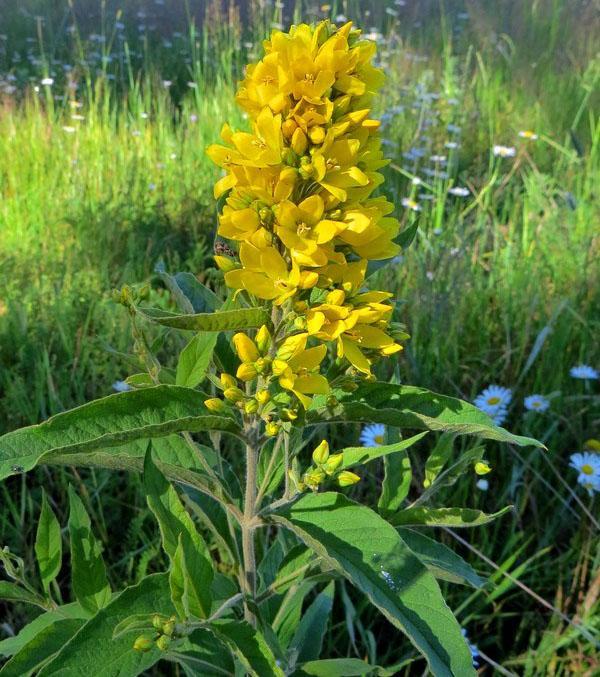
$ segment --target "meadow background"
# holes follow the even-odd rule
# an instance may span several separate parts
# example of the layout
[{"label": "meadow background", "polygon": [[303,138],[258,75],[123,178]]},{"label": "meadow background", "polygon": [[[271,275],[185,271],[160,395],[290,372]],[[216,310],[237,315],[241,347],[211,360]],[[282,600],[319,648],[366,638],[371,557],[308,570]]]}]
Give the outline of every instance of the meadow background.
[{"label": "meadow background", "polygon": [[[493,467],[487,492],[476,487],[477,476],[465,477],[440,497],[444,505],[468,505],[492,512],[512,503],[516,512],[487,528],[437,535],[493,580],[497,587],[476,592],[448,586],[448,602],[483,654],[484,674],[595,675],[600,661],[589,636],[600,633],[600,559],[597,501],[578,486],[568,458],[600,434],[599,382],[572,379],[568,370],[581,362],[600,367],[599,93],[599,6],[592,0],[440,0],[305,2],[165,0],[125,1],[3,0],[0,5],[0,434],[111,392],[113,383],[131,374],[131,335],[127,314],[110,300],[112,288],[149,280],[155,304],[170,303],[155,268],[190,271],[210,284],[216,213],[211,187],[219,174],[203,151],[218,138],[221,123],[246,124],[233,102],[235,84],[272,26],[325,16],[353,18],[379,45],[379,60],[389,77],[377,111],[384,123],[389,168],[384,189],[405,225],[420,224],[415,241],[403,256],[375,272],[381,288],[391,288],[412,338],[400,359],[398,374],[403,381],[471,400],[490,382],[514,389],[506,428],[542,439],[548,453],[489,445],[487,457]],[[156,530],[145,509],[136,476],[45,469],[0,485],[0,541],[31,562],[42,483],[64,525],[66,485],[74,482],[84,494],[114,580],[132,582],[161,565]],[[327,637],[327,655],[368,655],[379,664],[398,660],[407,647],[390,641],[375,657],[375,639],[390,628],[360,605],[351,623],[347,604],[336,601],[334,622]],[[17,631],[27,617],[25,608],[2,606],[0,635]],[[549,397],[551,407],[543,413],[526,412],[522,398],[535,393]],[[495,144],[515,149],[512,158],[493,155]],[[359,430],[343,430],[339,437],[355,443]],[[357,647],[347,641],[350,622]],[[518,136],[529,129],[538,139]]]}]

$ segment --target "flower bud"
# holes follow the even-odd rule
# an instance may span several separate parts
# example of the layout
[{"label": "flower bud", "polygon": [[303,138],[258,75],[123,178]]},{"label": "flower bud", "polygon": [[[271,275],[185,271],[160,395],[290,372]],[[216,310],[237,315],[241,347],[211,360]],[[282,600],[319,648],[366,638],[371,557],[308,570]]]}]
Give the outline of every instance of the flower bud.
[{"label": "flower bud", "polygon": [[224,395],[226,399],[232,402],[236,403],[243,400],[245,396],[243,392],[240,388],[234,387],[233,388],[229,388],[224,391]]},{"label": "flower bud", "polygon": [[271,335],[266,325],[263,325],[257,333],[255,341],[259,351],[263,356],[268,352],[271,345],[272,339]]},{"label": "flower bud", "polygon": [[480,476],[488,474],[492,469],[486,461],[480,461],[475,464],[474,468],[476,474]]},{"label": "flower bud", "polygon": [[290,421],[290,422],[295,420],[298,418],[298,414],[295,410],[288,408],[284,408],[281,412],[281,418],[286,421]]},{"label": "flower bud", "polygon": [[288,473],[288,477],[289,477],[297,492],[300,493],[304,491],[305,485],[300,478],[298,472],[294,469],[290,469]]},{"label": "flower bud", "polygon": [[242,363],[238,368],[236,372],[237,378],[245,382],[253,381],[258,375],[258,371],[255,364],[249,363]]},{"label": "flower bud", "polygon": [[343,462],[343,453],[337,453],[339,454],[330,455],[327,459],[324,465],[324,469],[327,475],[333,475],[339,468]]},{"label": "flower bud", "polygon": [[255,414],[258,410],[259,406],[258,402],[254,399],[250,399],[245,402],[244,409],[244,410],[248,415]]},{"label": "flower bud", "polygon": [[282,125],[282,131],[285,138],[289,141],[298,127],[297,123],[292,118],[288,118]]},{"label": "flower bud", "polygon": [[313,144],[318,145],[322,144],[325,139],[326,134],[323,128],[318,126],[310,128],[309,135],[310,140]]},{"label": "flower bud", "polygon": [[310,289],[314,287],[318,282],[319,277],[318,273],[312,271],[308,271],[306,270],[301,272],[300,277],[300,281],[298,286],[302,289]]},{"label": "flower bud", "polygon": [[217,255],[215,255],[214,258],[215,263],[220,270],[226,273],[231,271],[239,267],[239,264],[234,260],[228,257]]},{"label": "flower bud", "polygon": [[272,372],[274,376],[281,376],[288,368],[287,362],[281,359],[274,359],[272,365]]},{"label": "flower bud", "polygon": [[231,375],[226,373],[222,373],[220,377],[220,381],[223,388],[225,389],[237,386],[237,380]]},{"label": "flower bud", "polygon": [[275,218],[273,212],[270,208],[261,208],[259,211],[259,218],[262,225],[269,227],[274,223]]},{"label": "flower bud", "polygon": [[306,472],[303,477],[303,480],[306,485],[313,489],[317,488],[325,479],[326,475],[324,471],[318,468],[314,468]]},{"label": "flower bud", "polygon": [[352,472],[346,470],[339,473],[337,480],[340,487],[346,487],[351,486],[355,484],[360,481],[360,477]]},{"label": "flower bud", "polygon": [[297,128],[293,134],[291,142],[291,146],[295,153],[300,156],[304,155],[308,145],[308,140],[302,129]]},{"label": "flower bud", "polygon": [[133,650],[140,652],[147,652],[151,650],[154,644],[152,638],[145,635],[140,635],[135,641],[133,645]]},{"label": "flower bud", "polygon": [[233,338],[233,343],[237,354],[242,362],[255,362],[260,356],[257,348],[254,342],[244,333],[236,333]]},{"label": "flower bud", "polygon": [[270,422],[266,424],[265,429],[265,434],[270,437],[274,437],[279,434],[280,429],[281,427],[279,423],[274,422]]},{"label": "flower bud", "polygon": [[326,406],[331,409],[335,408],[339,403],[339,401],[335,395],[329,395],[327,398],[326,402]]},{"label": "flower bud", "polygon": [[266,390],[261,390],[256,393],[255,398],[257,402],[261,405],[265,405],[270,399],[270,393]]},{"label": "flower bud", "polygon": [[163,627],[164,620],[160,615],[156,614],[157,615],[154,615],[152,619],[152,623],[153,627],[157,630],[162,630],[162,625]]},{"label": "flower bud", "polygon": [[266,357],[264,358],[260,357],[255,363],[254,366],[258,374],[262,374],[268,371],[271,364],[271,359]]},{"label": "flower bud", "polygon": [[167,622],[165,622],[162,628],[162,630],[163,634],[169,636],[167,637],[172,637],[173,634],[175,630],[175,620],[174,618],[170,618]]},{"label": "flower bud", "polygon": [[217,398],[210,398],[204,401],[206,408],[213,412],[218,413],[223,412],[227,408],[225,403],[221,399]]},{"label": "flower bud", "polygon": [[156,641],[156,645],[159,650],[164,652],[168,650],[169,646],[170,646],[171,640],[167,635],[161,635]]},{"label": "flower bud", "polygon": [[323,440],[315,449],[313,452],[312,457],[313,460],[316,465],[321,465],[325,464],[329,457],[329,446],[327,441]]}]

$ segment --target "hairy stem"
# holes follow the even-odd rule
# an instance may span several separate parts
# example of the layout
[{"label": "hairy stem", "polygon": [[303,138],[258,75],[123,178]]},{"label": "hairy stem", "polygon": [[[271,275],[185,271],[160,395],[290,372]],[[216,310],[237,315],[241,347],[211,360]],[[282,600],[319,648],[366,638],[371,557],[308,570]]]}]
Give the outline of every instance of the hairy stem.
[{"label": "hairy stem", "polygon": [[257,490],[257,472],[258,450],[254,436],[249,436],[246,446],[246,480],[244,510],[244,517],[242,525],[242,542],[244,577],[244,585],[246,596],[246,600],[244,604],[244,619],[252,625],[256,627],[256,618],[248,603],[248,599],[254,600],[256,596],[256,571],[255,540],[254,540]]}]

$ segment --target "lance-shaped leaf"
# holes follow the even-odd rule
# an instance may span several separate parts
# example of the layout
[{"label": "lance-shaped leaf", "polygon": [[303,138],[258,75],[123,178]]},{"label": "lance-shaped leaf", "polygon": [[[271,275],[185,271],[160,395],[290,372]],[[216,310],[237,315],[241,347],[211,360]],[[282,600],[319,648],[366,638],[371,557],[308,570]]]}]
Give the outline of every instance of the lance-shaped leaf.
[{"label": "lance-shaped leaf", "polygon": [[70,509],[68,526],[70,537],[72,586],[75,597],[84,609],[93,615],[111,600],[111,590],[107,579],[101,546],[92,533],[90,519],[82,502],[71,486],[69,486],[69,499]]},{"label": "lance-shaped leaf", "polygon": [[171,561],[170,583],[173,602],[180,615],[186,617],[192,615],[203,619],[210,615],[212,598],[210,588],[214,573],[210,554],[206,545],[174,489],[154,464],[149,450],[146,456],[144,467],[144,484],[148,505],[158,521],[164,549]]},{"label": "lance-shaped leaf", "polygon": [[334,585],[333,580],[312,602],[304,613],[291,641],[288,650],[292,655],[296,655],[298,663],[317,659],[320,655],[333,604],[334,594]]},{"label": "lance-shaped leaf", "polygon": [[12,474],[30,470],[40,462],[51,462],[54,456],[62,456],[63,462],[66,455],[91,452],[121,445],[127,442],[166,436],[183,431],[195,432],[209,430],[218,430],[240,435],[239,426],[233,418],[215,415],[203,405],[205,397],[198,391],[176,386],[162,385],[154,387],[114,394],[52,417],[43,423],[12,432],[0,437],[0,480]]},{"label": "lance-shaped leaf", "polygon": [[466,561],[445,545],[411,529],[403,528],[398,531],[402,539],[437,578],[455,583],[469,585],[478,588],[484,586],[484,581]]},{"label": "lance-shaped leaf", "polygon": [[177,366],[176,375],[176,385],[193,388],[200,384],[204,379],[208,370],[219,333],[211,332],[213,333],[200,333],[193,337],[180,354]]},{"label": "lance-shaped leaf", "polygon": [[285,673],[279,666],[275,657],[265,638],[260,631],[253,628],[246,622],[226,620],[215,622],[208,627],[221,641],[227,645],[243,666],[247,673],[254,677],[284,677]]},{"label": "lance-shaped leaf", "polygon": [[396,674],[395,672],[390,672],[380,667],[371,665],[365,661],[355,658],[340,658],[338,659],[327,659],[311,661],[302,664],[297,674],[299,677],[359,677],[365,675],[370,677],[377,676],[384,676]]},{"label": "lance-shaped leaf", "polygon": [[488,514],[476,509],[464,508],[436,508],[420,507],[408,508],[397,513],[388,519],[395,526],[460,527],[472,527],[484,525],[493,521],[513,510],[513,506],[507,506],[496,513]]},{"label": "lance-shaped leaf", "polygon": [[425,466],[425,476],[423,485],[426,489],[432,484],[447,462],[452,454],[454,439],[453,433],[442,433],[439,438],[434,448],[427,459]]},{"label": "lance-shaped leaf", "polygon": [[16,583],[8,581],[0,581],[0,600],[12,602],[20,602],[35,605],[43,608],[47,608],[46,600],[40,595],[38,595],[22,587]]},{"label": "lance-shaped leaf", "polygon": [[394,528],[369,508],[356,504],[342,495],[331,491],[320,494],[304,495],[294,502],[286,504],[271,514],[271,519],[289,528],[367,596],[392,624],[403,631],[427,660],[433,675],[446,677],[474,675],[470,651],[462,636],[460,627],[444,600],[436,580],[402,540]]},{"label": "lance-shaped leaf", "polygon": [[113,598],[111,602],[85,623],[80,629],[39,672],[38,677],[59,677],[85,675],[85,677],[106,677],[110,675],[125,677],[134,677],[145,672],[162,658],[165,654],[155,647],[146,653],[133,650],[133,638],[129,633],[113,639],[113,629],[132,614],[160,614],[169,617],[175,612],[170,600],[167,574],[156,574],[144,578],[138,585],[127,588]]},{"label": "lance-shaped leaf", "polygon": [[378,510],[381,515],[385,517],[398,511],[409,493],[412,479],[412,468],[410,459],[406,451],[403,451],[398,453],[384,457],[384,477],[382,483],[381,492],[378,502]]},{"label": "lance-shaped leaf", "polygon": [[43,587],[47,592],[51,583],[56,577],[60,571],[62,559],[62,551],[61,530],[57,519],[47,500],[45,493],[42,493],[42,506],[36,534],[35,551]]},{"label": "lance-shaped leaf", "polygon": [[343,459],[342,468],[345,469],[358,465],[363,465],[369,462],[388,455],[403,451],[411,447],[429,433],[423,432],[412,437],[393,444],[386,445],[382,445],[375,447],[350,447],[343,449]]},{"label": "lance-shaped leaf", "polygon": [[307,424],[314,424],[349,422],[380,423],[405,429],[421,429],[452,432],[458,435],[474,435],[483,438],[525,446],[529,445],[545,448],[541,443],[534,439],[515,435],[495,425],[489,416],[470,403],[450,397],[443,396],[421,388],[379,382],[362,386],[355,393],[346,395],[333,410],[323,406],[307,412]]},{"label": "lance-shaped leaf", "polygon": [[209,313],[188,314],[178,315],[156,308],[136,308],[137,312],[144,318],[152,322],[168,327],[177,329],[207,332],[219,332],[257,328],[270,322],[270,316],[267,308],[248,308],[218,311]]}]

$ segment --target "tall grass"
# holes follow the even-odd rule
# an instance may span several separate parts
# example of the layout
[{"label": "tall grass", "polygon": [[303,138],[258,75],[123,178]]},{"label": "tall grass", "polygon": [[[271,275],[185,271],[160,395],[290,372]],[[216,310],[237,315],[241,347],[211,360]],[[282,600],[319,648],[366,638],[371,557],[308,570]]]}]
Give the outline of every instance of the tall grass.
[{"label": "tall grass", "polygon": [[[543,2],[430,2],[404,8],[395,3],[373,3],[362,24],[382,32],[380,55],[389,79],[380,106],[391,160],[385,189],[397,204],[410,196],[421,210],[397,209],[404,223],[420,222],[416,241],[403,257],[372,273],[397,296],[397,317],[407,324],[412,337],[396,370],[399,379],[470,399],[490,381],[515,389],[507,427],[543,439],[550,452],[520,456],[510,449],[488,449],[493,470],[488,493],[476,490],[474,476],[447,489],[443,504],[469,504],[491,512],[508,503],[516,506],[516,517],[468,534],[465,544],[443,536],[500,587],[491,592],[450,591],[450,602],[488,659],[520,674],[593,674],[597,659],[579,627],[598,625],[598,547],[593,502],[576,485],[567,457],[598,433],[598,384],[573,381],[568,370],[579,361],[599,366],[598,188],[600,130],[594,108],[600,67],[594,56],[590,4],[550,0]],[[108,2],[101,16],[87,18],[80,2],[73,8],[35,1],[6,7],[7,37],[0,46],[0,257],[0,431],[31,423],[111,390],[112,382],[128,374],[129,330],[126,319],[110,302],[112,287],[152,278],[159,303],[168,302],[152,274],[157,261],[204,276],[210,264],[216,218],[211,188],[217,173],[203,153],[224,120],[244,126],[232,96],[243,63],[255,54],[271,23],[306,15],[308,3],[287,3],[286,10],[258,1],[244,4],[245,22],[234,3],[184,3],[169,11],[146,6],[146,18],[135,17],[138,6],[127,6],[121,17]],[[69,480],[84,488],[97,531],[111,549],[112,576],[136,581],[148,567],[157,567],[154,528],[147,522],[136,478],[88,473],[82,478],[67,469],[43,476],[50,495],[61,496]],[[2,486],[1,540],[30,559],[33,521],[40,497],[22,478]],[[358,608],[356,631],[365,654],[373,649],[374,620]],[[552,408],[545,414],[526,413],[521,399],[532,392],[549,396]],[[347,651],[343,607],[328,640],[332,654]],[[369,3],[331,2],[331,14],[363,15]],[[516,158],[494,158],[493,144],[516,146]],[[115,524],[131,524],[120,544],[109,536]],[[530,128],[540,136],[536,141],[521,140],[517,133]],[[447,194],[451,186],[468,187],[466,198]],[[55,78],[52,87],[39,84],[43,77]],[[19,613],[6,622],[19,625]],[[447,162],[429,160],[446,154]]]}]

